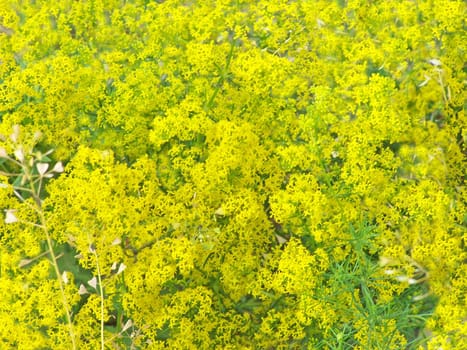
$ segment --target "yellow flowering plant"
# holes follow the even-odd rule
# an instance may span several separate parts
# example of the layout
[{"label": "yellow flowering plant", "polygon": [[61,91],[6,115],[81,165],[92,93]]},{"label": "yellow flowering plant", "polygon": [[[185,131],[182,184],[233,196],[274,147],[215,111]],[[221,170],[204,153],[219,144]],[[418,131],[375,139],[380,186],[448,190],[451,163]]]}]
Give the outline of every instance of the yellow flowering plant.
[{"label": "yellow flowering plant", "polygon": [[0,226],[0,349],[460,349],[467,348],[466,203],[465,172],[467,132],[465,113],[465,2],[458,0],[385,1],[335,0],[252,1],[46,0],[0,2],[0,206],[3,216]]}]

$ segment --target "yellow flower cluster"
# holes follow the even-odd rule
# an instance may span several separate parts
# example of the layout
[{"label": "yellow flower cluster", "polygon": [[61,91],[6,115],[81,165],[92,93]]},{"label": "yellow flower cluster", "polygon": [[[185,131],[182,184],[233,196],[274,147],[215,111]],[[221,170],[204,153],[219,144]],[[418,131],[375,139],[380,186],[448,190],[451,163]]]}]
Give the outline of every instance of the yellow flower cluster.
[{"label": "yellow flower cluster", "polygon": [[466,187],[467,121],[465,117],[465,3],[459,0],[385,1],[338,0],[236,1],[135,0],[37,1],[4,0],[0,4],[0,206],[3,217],[0,227],[0,348],[37,349],[403,349],[467,349]]}]

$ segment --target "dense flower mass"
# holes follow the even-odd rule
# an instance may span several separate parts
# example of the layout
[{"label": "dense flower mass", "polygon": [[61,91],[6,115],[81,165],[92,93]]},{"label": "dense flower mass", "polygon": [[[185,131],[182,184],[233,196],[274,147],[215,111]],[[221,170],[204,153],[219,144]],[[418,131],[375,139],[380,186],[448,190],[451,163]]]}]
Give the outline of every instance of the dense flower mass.
[{"label": "dense flower mass", "polygon": [[466,187],[467,121],[465,114],[466,2],[459,0],[384,1],[338,0],[237,1],[137,0],[1,0],[0,5],[0,206],[3,216],[0,227],[0,349],[467,349]]}]

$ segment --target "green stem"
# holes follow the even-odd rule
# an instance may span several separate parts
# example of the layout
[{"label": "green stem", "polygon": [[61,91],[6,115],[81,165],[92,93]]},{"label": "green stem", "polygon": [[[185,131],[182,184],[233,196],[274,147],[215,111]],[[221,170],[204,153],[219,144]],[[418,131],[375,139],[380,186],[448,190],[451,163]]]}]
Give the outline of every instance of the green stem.
[{"label": "green stem", "polygon": [[98,261],[98,257],[97,253],[95,249],[93,249],[93,253],[96,261],[97,275],[99,285],[100,303],[100,331],[101,345],[101,349],[103,350],[105,349],[104,326],[104,294],[101,276],[100,266]]},{"label": "green stem", "polygon": [[62,278],[55,253],[54,253],[52,240],[46,224],[46,220],[44,214],[42,210],[39,211],[40,220],[42,225],[41,229],[45,232],[48,247],[54,269],[59,283],[62,300],[63,305],[66,312],[66,315],[69,328],[69,332],[72,344],[72,349],[77,350],[74,329],[72,321],[71,312],[69,305],[64,288]]},{"label": "green stem", "polygon": [[32,181],[32,176],[26,166],[24,166],[24,170],[30,185],[31,185],[31,190],[32,196],[35,202],[37,207],[37,211],[39,216],[40,226],[34,225],[40,227],[43,231],[45,233],[48,249],[59,285],[62,299],[62,303],[66,313],[66,316],[73,350],[77,350],[76,342],[76,338],[75,334],[71,315],[71,311],[66,295],[61,274],[60,271],[57,260],[57,257],[54,252],[52,239],[48,230],[46,219],[42,208],[41,201],[39,195],[36,190]]}]

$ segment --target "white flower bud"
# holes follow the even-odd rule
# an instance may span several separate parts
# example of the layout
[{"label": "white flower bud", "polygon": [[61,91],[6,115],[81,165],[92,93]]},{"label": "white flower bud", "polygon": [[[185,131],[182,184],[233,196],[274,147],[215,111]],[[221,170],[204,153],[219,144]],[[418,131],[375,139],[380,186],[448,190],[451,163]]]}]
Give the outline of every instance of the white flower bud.
[{"label": "white flower bud", "polygon": [[88,294],[88,292],[84,285],[82,283],[79,288],[78,293],[80,295]]},{"label": "white flower bud", "polygon": [[10,136],[10,140],[11,139],[13,143],[17,143],[18,139],[19,139],[19,135],[20,131],[19,125],[14,125],[13,128],[13,132]]},{"label": "white flower bud", "polygon": [[67,276],[67,272],[65,271],[63,271],[62,275],[62,279],[65,284],[68,284],[69,281]]},{"label": "white flower bud", "polygon": [[17,159],[21,162],[25,161],[24,160],[24,154],[22,150],[20,149],[19,149],[15,151],[14,154],[16,158]]},{"label": "white flower bud", "polygon": [[8,209],[7,211],[6,209],[6,214],[4,222],[7,224],[14,223],[18,221],[17,217],[13,214],[13,210],[12,209]]},{"label": "white flower bud", "polygon": [[62,173],[64,170],[62,162],[57,162],[53,168],[52,171],[58,173]]},{"label": "white flower bud", "polygon": [[38,163],[37,162],[36,167],[38,171],[41,176],[45,174],[49,166],[49,164],[47,163]]},{"label": "white flower bud", "polygon": [[117,274],[119,274],[123,272],[126,268],[127,266],[125,264],[121,263],[117,272]]},{"label": "white flower bud", "polygon": [[86,283],[88,283],[88,285],[89,285],[95,289],[96,289],[97,285],[97,279],[98,278],[94,277]]}]

